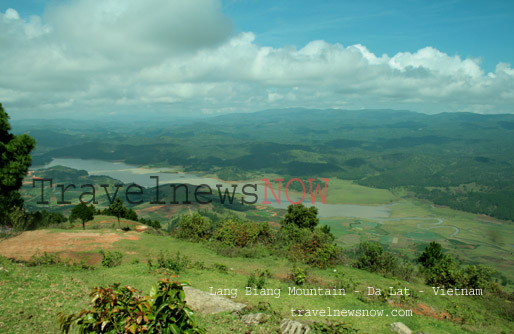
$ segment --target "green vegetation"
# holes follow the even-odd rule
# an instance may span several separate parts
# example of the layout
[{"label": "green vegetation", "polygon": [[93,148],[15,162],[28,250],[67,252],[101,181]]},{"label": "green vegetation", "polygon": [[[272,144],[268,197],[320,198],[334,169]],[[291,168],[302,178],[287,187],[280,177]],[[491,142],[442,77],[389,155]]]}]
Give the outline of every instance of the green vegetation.
[{"label": "green vegetation", "polygon": [[119,266],[122,262],[123,256],[123,254],[117,251],[107,251],[101,250],[100,253],[102,256],[102,260],[101,262],[102,266],[110,268]]},{"label": "green vegetation", "polygon": [[319,222],[319,218],[317,216],[318,212],[317,208],[313,206],[309,208],[306,207],[302,204],[298,204],[294,205],[290,205],[284,218],[282,224],[286,225],[289,224],[293,224],[300,228],[308,228],[312,231],[317,226]]},{"label": "green vegetation", "polygon": [[[401,188],[420,198],[460,210],[488,215],[502,219],[514,220],[514,180],[512,127],[505,125],[514,123],[513,115],[482,115],[467,113],[447,113],[428,115],[404,111],[380,110],[323,110],[293,109],[266,111],[243,115],[227,115],[211,118],[208,123],[194,121],[177,124],[140,124],[136,131],[127,124],[111,130],[101,141],[97,139],[98,124],[68,124],[61,129],[53,123],[46,125],[40,122],[36,127],[28,122],[16,122],[20,131],[32,130],[40,145],[34,160],[39,163],[58,157],[73,157],[86,159],[122,160],[128,163],[147,166],[181,167],[185,171],[199,171],[216,175],[226,180],[242,180],[268,173],[277,174],[284,178],[299,177],[308,185],[307,179],[325,177],[354,181],[351,191],[360,203],[373,204],[389,202],[395,198],[386,189],[396,193]],[[334,189],[334,201],[347,203],[346,193],[340,190],[342,184],[329,184],[329,189]],[[359,195],[357,184],[382,189],[369,198]],[[66,134],[67,140],[55,141],[60,132]],[[301,191],[301,185],[294,181],[292,190]]]},{"label": "green vegetation", "polygon": [[8,226],[23,229],[23,226],[19,226],[18,214],[10,215],[14,210],[23,208],[23,200],[18,190],[21,188],[23,179],[27,172],[32,160],[29,153],[35,148],[35,143],[34,139],[25,134],[21,135],[15,135],[10,132],[11,126],[8,121],[9,117],[0,103],[0,226]]},{"label": "green vegetation", "polygon": [[93,306],[92,310],[83,310],[78,314],[60,315],[59,326],[63,333],[69,333],[72,327],[77,327],[80,333],[168,333],[172,334],[179,333],[189,334],[198,333],[205,333],[205,329],[199,327],[192,311],[186,306],[185,295],[181,284],[177,282],[172,282],[168,279],[162,279],[153,285],[149,296],[141,296],[139,291],[129,286],[121,287],[118,283],[105,288],[96,286],[91,294]]},{"label": "green vegetation", "polygon": [[76,219],[80,219],[82,223],[83,229],[85,229],[85,223],[88,221],[92,220],[96,211],[94,206],[91,203],[90,207],[83,203],[79,204],[73,208],[71,214],[69,218],[70,222],[72,222]]},{"label": "green vegetation", "polygon": [[[385,309],[414,310],[415,317],[348,318],[345,322],[330,322],[318,316],[293,319],[305,321],[318,333],[388,332],[391,321],[402,321],[415,331],[435,333],[513,332],[512,290],[514,274],[512,255],[512,222],[493,219],[513,220],[514,181],[512,127],[512,115],[439,114],[430,116],[406,112],[318,110],[294,110],[262,112],[240,118],[230,114],[205,123],[132,127],[120,125],[99,140],[97,125],[48,130],[48,125],[17,123],[17,130],[30,130],[40,143],[33,161],[44,162],[55,156],[119,160],[140,165],[170,167],[177,171],[192,171],[233,180],[300,177],[307,186],[309,178],[317,178],[312,186],[321,185],[320,178],[329,178],[327,203],[380,204],[384,216],[340,214],[319,218],[317,209],[299,204],[283,209],[241,204],[239,193],[233,203],[224,203],[215,195],[202,195],[210,204],[149,205],[157,196],[157,188],[145,189],[143,204],[127,203],[113,197],[97,196],[96,206],[77,203],[77,199],[93,199],[91,194],[83,196],[80,187],[64,192],[49,190],[45,199],[51,203],[41,211],[41,188],[32,186],[32,177],[51,178],[57,183],[121,185],[121,181],[59,166],[33,172],[22,189],[26,210],[20,204],[18,190],[29,164],[30,138],[11,135],[6,114],[3,121],[4,137],[24,142],[26,149],[7,156],[10,161],[22,160],[14,177],[8,173],[7,161],[1,160],[0,179],[12,181],[0,228],[0,236],[12,236],[8,231],[51,228],[51,233],[70,233],[103,234],[117,238],[108,252],[88,244],[88,251],[69,249],[55,253],[37,253],[28,260],[16,262],[0,257],[0,294],[10,298],[9,303],[0,303],[0,332],[57,332],[56,313],[61,312],[61,329],[67,332],[72,324],[83,331],[96,331],[163,332],[198,331],[203,327],[214,333],[248,332],[276,332],[281,319],[311,308]],[[249,305],[248,310],[265,312],[267,321],[256,326],[243,324],[238,314],[197,315],[198,324],[186,307],[181,286],[166,280],[160,291],[167,291],[160,302],[130,287],[146,287],[149,280],[177,275],[206,292],[211,286],[265,289],[311,288],[346,289],[345,296],[248,296],[240,293],[235,300]],[[459,298],[430,294],[432,287],[482,289],[485,295]],[[194,197],[194,186],[175,195],[173,187],[161,188],[160,197],[182,203]],[[91,310],[80,312],[91,288],[96,299]],[[303,189],[300,182],[292,182],[291,193],[301,196]],[[399,290],[409,287],[411,295],[388,293],[389,288]],[[175,322],[163,323],[161,306]],[[140,224],[148,225],[147,233],[132,232]],[[67,140],[48,140],[60,130]],[[365,294],[370,287],[382,290],[383,294]],[[82,220],[82,226],[75,226],[74,219]],[[3,149],[13,144],[2,140]]]}]

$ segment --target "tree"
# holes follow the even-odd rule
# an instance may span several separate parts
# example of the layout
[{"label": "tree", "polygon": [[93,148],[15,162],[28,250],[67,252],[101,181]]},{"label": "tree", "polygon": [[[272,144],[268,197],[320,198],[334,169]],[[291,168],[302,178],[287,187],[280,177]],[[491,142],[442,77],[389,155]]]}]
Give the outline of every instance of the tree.
[{"label": "tree", "polygon": [[9,117],[0,103],[0,224],[9,224],[9,213],[14,207],[23,208],[23,200],[18,191],[21,188],[23,179],[26,174],[32,162],[30,153],[35,146],[35,140],[26,134],[16,135],[10,133],[11,127],[8,121]]},{"label": "tree", "polygon": [[83,229],[85,229],[85,222],[86,222],[93,219],[96,211],[94,205],[88,206],[84,203],[80,203],[73,208],[69,219],[71,223],[74,219],[79,219],[82,221]]},{"label": "tree", "polygon": [[432,241],[425,249],[418,259],[418,262],[428,269],[432,268],[444,258],[444,256],[441,245],[438,243],[434,241]]},{"label": "tree", "polygon": [[116,200],[110,205],[108,209],[113,215],[117,217],[118,221],[119,226],[120,224],[120,217],[122,217],[126,214],[127,210],[124,206],[122,201],[120,198],[116,198]]},{"label": "tree", "polygon": [[288,206],[288,211],[281,223],[285,225],[290,224],[294,224],[301,228],[308,228],[312,231],[317,226],[319,222],[319,218],[317,216],[318,212],[317,208],[313,206],[308,208],[301,204],[292,204]]}]

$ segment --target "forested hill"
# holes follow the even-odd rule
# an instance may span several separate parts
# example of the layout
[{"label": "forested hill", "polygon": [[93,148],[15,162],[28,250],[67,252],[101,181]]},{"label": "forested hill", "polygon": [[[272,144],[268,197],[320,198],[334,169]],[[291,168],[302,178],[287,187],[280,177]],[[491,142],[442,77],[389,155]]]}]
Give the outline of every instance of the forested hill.
[{"label": "forested hill", "polygon": [[121,160],[135,165],[178,165],[187,170],[213,172],[223,179],[243,179],[255,172],[274,172],[285,176],[304,177],[336,177],[355,180],[364,185],[382,188],[402,187],[419,197],[466,211],[481,213],[504,219],[514,220],[514,114],[484,115],[469,113],[444,113],[429,115],[406,111],[384,110],[345,110],[283,109],[249,113],[230,114],[202,119],[180,120],[164,119],[141,122],[121,122],[114,120],[100,123],[68,120],[60,125],[55,120],[34,122],[22,121],[13,122],[16,132],[28,132],[38,141],[37,150],[33,155],[35,164],[41,164],[57,157],[69,157],[89,159]]}]

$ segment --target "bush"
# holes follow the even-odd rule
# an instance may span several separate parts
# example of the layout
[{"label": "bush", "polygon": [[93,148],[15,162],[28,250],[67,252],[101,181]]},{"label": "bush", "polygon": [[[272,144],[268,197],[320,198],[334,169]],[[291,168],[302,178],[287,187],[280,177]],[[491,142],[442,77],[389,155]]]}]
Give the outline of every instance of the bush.
[{"label": "bush", "polygon": [[247,282],[246,287],[250,287],[260,289],[264,288],[265,287],[267,278],[271,278],[272,276],[268,269],[261,271],[257,270],[250,275]]},{"label": "bush", "polygon": [[235,247],[247,247],[258,243],[267,244],[271,242],[272,238],[272,233],[270,225],[267,223],[260,223],[248,221],[244,221],[237,219],[227,219],[221,223],[214,233],[214,239],[222,243],[223,245]]},{"label": "bush", "polygon": [[333,286],[336,289],[343,289],[346,291],[354,291],[357,285],[357,284],[352,278],[348,276],[343,272],[339,272],[335,275],[336,277]]},{"label": "bush", "polygon": [[153,285],[149,296],[141,296],[139,291],[129,286],[121,287],[117,284],[112,285],[107,288],[95,287],[90,295],[93,305],[92,310],[84,310],[77,314],[65,315],[59,312],[59,328],[64,333],[69,333],[73,326],[77,326],[80,333],[146,333],[150,334],[165,333],[205,333],[205,329],[199,327],[193,312],[187,307],[182,284],[165,279],[161,279]]},{"label": "bush", "polygon": [[218,263],[214,263],[212,267],[221,273],[228,273],[228,269],[226,265]]},{"label": "bush", "polygon": [[210,237],[210,221],[197,213],[194,213],[192,216],[188,215],[183,215],[180,219],[176,234],[178,238],[194,241],[199,241]]},{"label": "bush", "polygon": [[158,230],[161,229],[161,224],[159,221],[150,219],[140,218],[139,221],[141,223]]},{"label": "bush", "polygon": [[415,272],[415,268],[413,264],[405,260],[401,260],[397,254],[385,251],[381,244],[374,242],[360,242],[358,253],[360,254],[354,267],[372,272],[376,272],[385,275],[398,277],[406,280],[410,280]]},{"label": "bush", "polygon": [[339,322],[332,322],[327,320],[324,322],[314,322],[312,325],[312,329],[313,333],[319,334],[323,333],[324,334],[351,334],[360,332],[349,325]]},{"label": "bush", "polygon": [[109,268],[118,266],[122,263],[123,254],[117,251],[105,251],[101,250],[100,253],[103,257],[101,262],[103,267],[109,267]]},{"label": "bush", "polygon": [[454,287],[460,287],[464,286],[464,278],[463,273],[455,259],[448,255],[445,255],[442,259],[429,270],[427,275],[426,284],[435,286],[439,286],[447,288]]},{"label": "bush", "polygon": [[316,228],[312,231],[307,228],[301,228],[292,223],[287,225],[282,226],[278,233],[276,243],[287,250],[287,256],[293,261],[299,261],[320,268],[327,268],[339,262],[341,255],[341,248],[336,245],[334,241],[334,236],[326,229]]},{"label": "bush", "polygon": [[305,283],[307,274],[305,270],[299,267],[294,266],[291,274],[291,278],[293,282],[297,285],[302,285]]},{"label": "bush", "polygon": [[427,268],[431,268],[434,266],[443,259],[444,255],[442,251],[442,248],[440,244],[436,242],[432,241],[425,249],[418,259],[418,261],[423,267]]},{"label": "bush", "polygon": [[[160,252],[156,260],[157,264],[156,267],[159,268],[172,270],[174,273],[179,274],[189,268],[191,264],[190,258],[186,256],[182,256],[180,252],[179,252],[172,256],[168,253]],[[153,263],[149,259],[149,267],[151,268]]]},{"label": "bush", "polygon": [[465,268],[465,276],[466,286],[470,288],[479,289],[483,289],[490,288],[492,282],[491,280],[492,276],[495,272],[495,270],[481,265],[471,265]]}]

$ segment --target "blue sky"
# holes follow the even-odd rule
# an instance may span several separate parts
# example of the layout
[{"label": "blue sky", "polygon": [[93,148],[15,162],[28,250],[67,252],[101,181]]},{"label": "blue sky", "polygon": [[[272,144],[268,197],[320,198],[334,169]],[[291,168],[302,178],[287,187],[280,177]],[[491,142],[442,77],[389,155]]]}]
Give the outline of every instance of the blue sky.
[{"label": "blue sky", "polygon": [[[481,58],[485,71],[493,71],[498,62],[514,63],[514,0],[483,0],[429,1],[425,0],[397,1],[370,0],[364,1],[325,0],[321,1],[303,0],[224,0],[222,10],[233,21],[235,32],[253,31],[256,35],[256,43],[276,47],[288,45],[303,46],[313,40],[324,40],[331,43],[340,43],[344,45],[363,44],[371,51],[377,54],[385,53],[392,55],[402,51],[412,52],[427,46],[431,46],[443,52],[464,57]],[[21,16],[42,15],[47,4],[53,3],[47,0],[0,0],[0,11],[4,12],[9,8],[15,8]]]},{"label": "blue sky", "polygon": [[[11,80],[0,83],[0,101],[23,115],[30,114],[35,102],[62,114],[86,109],[92,113],[108,109],[114,113],[144,108],[157,113],[176,113],[185,109],[189,113],[209,114],[283,107],[356,108],[381,108],[410,109],[423,112],[466,111],[490,113],[514,111],[514,1],[393,1],[211,0],[134,0],[0,1],[0,40],[4,39],[4,50],[0,50],[0,70],[12,71]],[[39,95],[32,104],[26,97]],[[37,78],[44,78],[39,87],[34,83]]]},{"label": "blue sky", "polygon": [[460,1],[383,1],[379,0],[361,1],[342,1],[338,0],[318,1],[292,0],[244,0],[242,1],[224,1],[223,9],[234,22],[237,30],[257,32],[256,43],[277,47],[288,45],[302,46],[313,40],[321,39],[333,43],[340,43],[344,45],[363,44],[371,51],[377,54],[385,53],[392,55],[402,51],[413,52],[428,45],[452,55],[459,55],[466,57],[481,58],[487,71],[492,71],[499,61],[514,63],[514,1],[508,0],[474,1],[470,0]]}]

